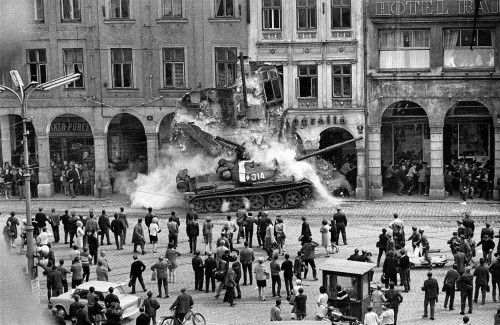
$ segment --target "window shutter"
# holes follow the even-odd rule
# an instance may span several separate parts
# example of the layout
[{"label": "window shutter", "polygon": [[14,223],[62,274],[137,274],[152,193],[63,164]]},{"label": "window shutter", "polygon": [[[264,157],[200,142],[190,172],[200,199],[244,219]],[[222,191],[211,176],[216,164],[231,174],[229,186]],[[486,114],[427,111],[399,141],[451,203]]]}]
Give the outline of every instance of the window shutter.
[{"label": "window shutter", "polygon": [[295,81],[295,97],[298,98],[299,98],[300,91],[299,86],[299,78],[296,78]]}]

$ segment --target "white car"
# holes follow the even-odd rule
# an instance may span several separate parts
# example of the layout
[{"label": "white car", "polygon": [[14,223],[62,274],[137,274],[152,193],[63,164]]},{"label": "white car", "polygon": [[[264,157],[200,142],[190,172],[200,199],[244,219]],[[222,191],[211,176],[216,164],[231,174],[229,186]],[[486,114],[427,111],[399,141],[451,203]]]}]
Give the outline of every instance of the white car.
[{"label": "white car", "polygon": [[77,293],[80,297],[80,301],[87,306],[87,297],[90,287],[95,287],[95,292],[99,297],[99,302],[104,308],[104,299],[109,292],[108,289],[113,286],[114,290],[113,293],[117,295],[120,301],[120,305],[123,310],[123,318],[129,317],[139,312],[139,309],[142,303],[142,298],[138,296],[126,293],[125,288],[126,284],[118,284],[110,282],[100,281],[90,281],[79,285],[76,289],[72,289],[56,297],[52,297],[50,301],[53,307],[59,311],[63,310],[66,317],[68,315],[70,304],[74,302],[73,296]]},{"label": "white car", "polygon": [[[424,256],[419,256],[419,252],[417,251],[412,254],[413,253],[409,253],[410,263],[411,268],[418,267],[428,267],[429,265],[428,261],[425,260]],[[437,251],[433,253],[429,253],[429,258],[430,256],[431,260],[433,266],[442,267],[447,263],[447,259],[446,255],[437,250]]]}]

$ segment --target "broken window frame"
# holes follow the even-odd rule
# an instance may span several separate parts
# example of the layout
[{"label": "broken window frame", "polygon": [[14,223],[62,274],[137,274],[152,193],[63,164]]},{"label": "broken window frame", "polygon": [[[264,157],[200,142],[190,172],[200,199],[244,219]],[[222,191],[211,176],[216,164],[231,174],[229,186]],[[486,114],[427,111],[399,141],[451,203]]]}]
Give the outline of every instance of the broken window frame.
[{"label": "broken window frame", "polygon": [[[352,65],[348,64],[333,64],[332,67],[332,98],[352,98]],[[335,92],[336,85],[340,84],[340,93]],[[334,73],[337,66],[339,69],[340,73]],[[348,87],[349,92],[350,93],[346,94],[346,87]],[[348,73],[345,73],[345,71],[348,66]]]},{"label": "broken window frame", "polygon": [[271,67],[263,69],[259,73],[261,80],[264,94],[266,102],[270,104],[275,104],[283,101],[283,91],[282,82],[278,70],[274,67]]},{"label": "broken window frame", "polygon": [[331,29],[347,28],[351,28],[351,0],[331,0]]},{"label": "broken window frame", "polygon": [[[179,88],[183,89],[186,88],[185,71],[185,49],[182,47],[170,47],[162,49],[163,69],[163,84],[164,88]],[[171,53],[167,59],[167,53],[169,50]],[[171,84],[167,83],[167,79],[171,79]],[[182,84],[178,84],[178,80],[182,80]],[[181,68],[180,71],[178,70],[179,66]],[[168,75],[170,70],[170,77]]]},{"label": "broken window frame", "polygon": [[61,21],[64,22],[76,22],[81,21],[81,4],[80,0],[61,0]]},{"label": "broken window frame", "polygon": [[163,18],[174,19],[178,19],[183,18],[183,0],[161,0],[162,19]]},{"label": "broken window frame", "polygon": [[27,62],[28,74],[30,82],[37,82],[39,85],[48,81],[47,60],[47,56],[46,49],[27,49]]},{"label": "broken window frame", "polygon": [[[297,68],[297,73],[298,77],[296,80],[296,98],[318,98],[318,70],[317,72],[318,66],[316,65],[299,65]],[[301,69],[306,69],[306,73],[301,75]],[[310,85],[306,88],[300,85],[307,85],[308,82]],[[314,73],[310,71],[314,69]],[[308,96],[306,92],[310,94]]]},{"label": "broken window frame", "polygon": [[263,30],[282,30],[282,5],[281,0],[262,0],[262,19],[263,27],[262,25]]},{"label": "broken window frame", "polygon": [[236,7],[236,0],[215,0],[214,2],[215,16],[217,18],[232,18],[236,17],[236,13],[235,15],[236,10],[235,5]]},{"label": "broken window frame", "polygon": [[[237,62],[238,58],[237,53],[237,47],[214,47],[215,59],[215,87],[225,88],[231,86],[235,83],[237,74]],[[234,60],[232,60],[230,56],[232,50],[233,52]],[[218,54],[222,54],[223,58],[222,57]],[[222,67],[221,72],[219,67]],[[221,80],[224,83],[220,83]]]},{"label": "broken window frame", "polygon": [[64,87],[73,89],[78,88],[84,88],[84,56],[82,48],[67,48],[63,50],[63,61],[64,71],[65,75],[76,73],[80,73],[81,75],[79,79],[68,84]]},{"label": "broken window frame", "polygon": [[[123,88],[129,89],[134,87],[133,72],[133,52],[132,48],[112,48],[110,52],[111,56],[112,83],[112,88],[120,89]],[[126,57],[130,57],[129,61]]]},{"label": "broken window frame", "polygon": [[109,0],[109,18],[112,19],[131,19],[130,4],[130,0]]},{"label": "broken window frame", "polygon": [[[297,0],[297,29],[302,30],[316,30],[318,21],[317,20],[317,0]],[[302,19],[305,24],[301,24],[301,17]]]},{"label": "broken window frame", "polygon": [[32,0],[33,2],[33,20],[35,20],[37,22],[44,22],[44,0]]}]

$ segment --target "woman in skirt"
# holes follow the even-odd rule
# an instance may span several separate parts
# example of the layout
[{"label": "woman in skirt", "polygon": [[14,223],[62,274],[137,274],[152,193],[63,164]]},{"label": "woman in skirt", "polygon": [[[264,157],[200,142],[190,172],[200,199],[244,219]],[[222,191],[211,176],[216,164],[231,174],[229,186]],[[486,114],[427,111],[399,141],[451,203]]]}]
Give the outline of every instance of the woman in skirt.
[{"label": "woman in skirt", "polygon": [[149,227],[149,233],[150,241],[153,245],[153,253],[156,253],[157,251],[157,245],[156,247],[158,240],[158,233],[161,231],[159,227],[158,218],[156,217],[154,217]]},{"label": "woman in skirt", "polygon": [[255,277],[258,289],[259,294],[259,298],[266,302],[265,293],[265,289],[267,285],[267,281],[266,281],[269,275],[266,265],[262,264],[264,263],[264,259],[263,257],[259,257],[258,262],[254,269]]},{"label": "woman in skirt", "polygon": [[337,232],[337,227],[335,222],[336,221],[332,219],[331,222],[329,232],[330,230],[330,238],[332,250],[332,254],[339,251],[338,247],[336,245],[338,233]]},{"label": "woman in skirt", "polygon": [[329,244],[329,240],[328,236],[329,230],[328,224],[326,220],[322,220],[322,225],[320,229],[320,232],[322,236],[322,245],[325,249],[326,255],[326,257],[329,257],[329,253],[328,248]]}]

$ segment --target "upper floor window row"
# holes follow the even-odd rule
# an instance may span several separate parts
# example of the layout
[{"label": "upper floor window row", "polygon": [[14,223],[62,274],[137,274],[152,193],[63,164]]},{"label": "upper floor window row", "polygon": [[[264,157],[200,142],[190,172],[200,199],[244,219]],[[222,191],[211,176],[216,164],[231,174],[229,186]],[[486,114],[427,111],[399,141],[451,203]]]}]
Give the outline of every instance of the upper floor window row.
[{"label": "upper floor window row", "polygon": [[[494,57],[495,53],[493,33],[492,29],[479,29],[474,31],[470,29],[447,29],[443,32],[444,68],[489,68],[494,67]],[[469,50],[472,45],[473,51]]]}]

